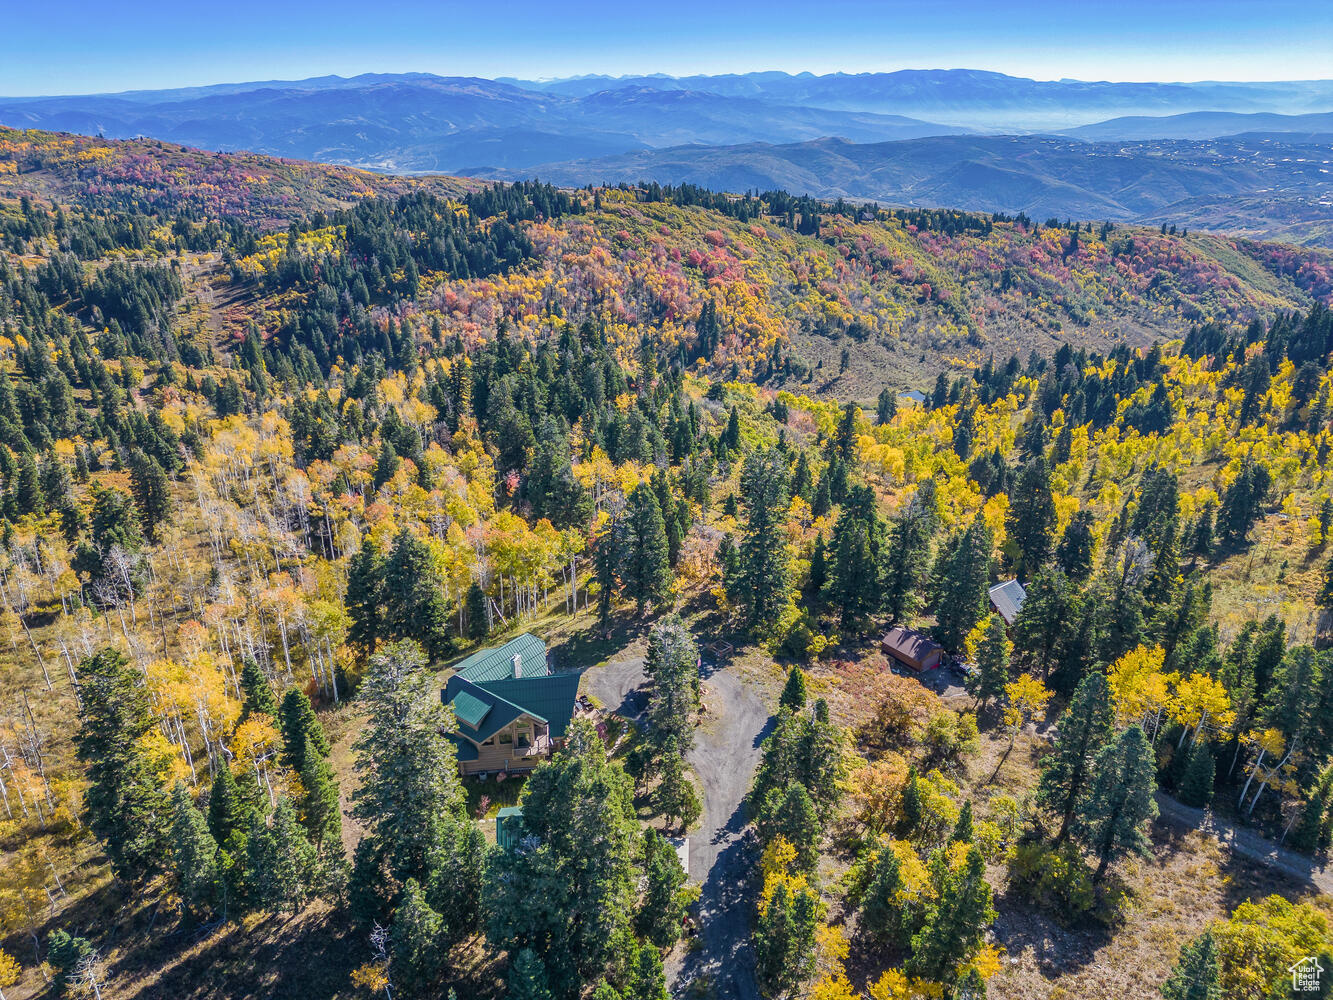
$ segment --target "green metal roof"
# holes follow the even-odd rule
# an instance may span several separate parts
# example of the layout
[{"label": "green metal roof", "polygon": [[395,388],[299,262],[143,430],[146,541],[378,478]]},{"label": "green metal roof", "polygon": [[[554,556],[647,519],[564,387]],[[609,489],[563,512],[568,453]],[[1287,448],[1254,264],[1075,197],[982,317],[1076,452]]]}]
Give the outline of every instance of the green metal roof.
[{"label": "green metal roof", "polygon": [[551,737],[558,739],[563,737],[573,715],[580,677],[579,673],[564,673],[531,678],[527,677],[495,681],[484,685],[486,691],[508,702],[519,706],[528,714],[548,723]]},{"label": "green metal roof", "polygon": [[477,725],[469,724],[460,713],[458,717],[463,726],[462,735],[479,743],[489,738],[525,713],[525,709],[490,691],[486,687],[474,684],[455,674],[449,681],[444,693],[444,699],[447,704],[457,706],[459,700],[465,697],[487,706],[488,710]]},{"label": "green metal roof", "polygon": [[479,651],[459,662],[454,668],[456,674],[476,685],[513,677],[513,657],[518,654],[524,677],[540,677],[548,675],[545,646],[541,640],[528,632],[498,647]]},{"label": "green metal roof", "polygon": [[[573,716],[579,681],[579,673],[549,674],[544,643],[530,634],[524,634],[497,648],[479,651],[459,663],[441,695],[444,703],[452,705],[460,725],[460,742],[483,742],[524,714],[547,724],[551,738],[562,739]],[[521,677],[513,677],[513,658],[520,655]]]},{"label": "green metal roof", "polygon": [[465,690],[458,692],[453,701],[453,708],[459,720],[474,729],[478,729],[493,706]]},{"label": "green metal roof", "polygon": [[496,821],[496,830],[497,844],[503,848],[510,849],[517,843],[523,833],[523,811],[520,806],[503,807],[497,814]]}]

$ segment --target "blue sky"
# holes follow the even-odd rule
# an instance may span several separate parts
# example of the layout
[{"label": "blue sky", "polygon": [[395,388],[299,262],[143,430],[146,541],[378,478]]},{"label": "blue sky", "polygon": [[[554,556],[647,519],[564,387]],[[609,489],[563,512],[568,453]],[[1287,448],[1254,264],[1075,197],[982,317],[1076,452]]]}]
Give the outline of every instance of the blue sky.
[{"label": "blue sky", "polygon": [[9,96],[109,91],[368,72],[428,71],[447,75],[546,77],[593,73],[715,73],[764,69],[859,72],[911,68],[982,68],[1042,79],[1197,80],[1304,79],[1333,76],[1333,3],[1283,0],[1121,0],[1111,3],[1082,0],[954,0],[876,3],[857,0],[644,3],[636,0],[484,3],[325,0],[305,3],[187,0],[50,0],[9,4],[0,25],[0,94]]}]

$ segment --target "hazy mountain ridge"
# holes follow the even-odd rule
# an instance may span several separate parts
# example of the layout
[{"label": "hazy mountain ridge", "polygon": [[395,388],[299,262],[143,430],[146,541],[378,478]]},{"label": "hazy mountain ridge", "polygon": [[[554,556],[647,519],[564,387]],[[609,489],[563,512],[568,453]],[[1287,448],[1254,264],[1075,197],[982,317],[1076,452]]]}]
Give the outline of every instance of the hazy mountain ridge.
[{"label": "hazy mountain ridge", "polygon": [[[506,78],[507,83],[542,92],[572,95],[629,87],[705,90],[727,96],[744,96],[850,110],[877,110],[916,115],[927,111],[975,126],[988,119],[992,127],[1041,129],[1064,117],[1091,122],[1103,117],[1137,114],[1169,115],[1203,110],[1264,111],[1290,114],[1326,110],[1333,105],[1333,81],[1146,83],[1068,80],[1040,81],[981,70],[939,69],[875,73],[791,74],[776,72],[677,77],[658,75],[623,77],[585,77],[547,81],[528,81]],[[1006,112],[1003,122],[996,121],[996,112]]]},{"label": "hazy mountain ridge", "polygon": [[[901,116],[794,106],[694,91],[620,88],[578,97],[543,93],[485,79],[422,77],[265,85],[242,91],[172,92],[156,103],[138,95],[0,99],[0,123],[15,127],[42,128],[126,138],[144,135],[203,148],[251,151],[404,172],[455,171],[472,164],[521,167],[559,157],[599,155],[688,143],[716,144],[743,141],[803,141],[836,134],[862,142],[971,131]],[[489,144],[495,155],[480,160],[477,153]]]},{"label": "hazy mountain ridge", "polygon": [[1146,116],[1126,116],[1064,130],[1060,134],[1095,141],[1166,139],[1208,139],[1255,133],[1326,134],[1333,136],[1333,112],[1291,115],[1264,112],[1254,113],[1200,111],[1160,117]]},{"label": "hazy mountain ridge", "polygon": [[[951,206],[982,211],[1148,223],[1182,223],[1217,231],[1229,230],[1305,243],[1328,243],[1333,234],[1333,179],[1327,142],[1243,136],[1205,142],[1090,143],[1052,136],[955,136],[873,144],[828,140],[789,145],[751,144],[721,148],[658,150],[590,160],[544,164],[529,171],[488,171],[493,178],[536,176],[561,185],[649,180],[737,191],[780,188],[827,198],[846,197],[922,207]],[[1248,203],[1243,216],[1228,213],[1228,204],[1240,198]]]}]

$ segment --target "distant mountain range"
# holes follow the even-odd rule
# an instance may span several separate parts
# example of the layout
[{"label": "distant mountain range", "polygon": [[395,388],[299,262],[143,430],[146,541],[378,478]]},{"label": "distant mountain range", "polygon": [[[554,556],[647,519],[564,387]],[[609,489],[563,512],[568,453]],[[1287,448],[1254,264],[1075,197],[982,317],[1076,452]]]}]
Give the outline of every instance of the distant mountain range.
[{"label": "distant mountain range", "polygon": [[1169,139],[1208,139],[1256,133],[1322,135],[1333,135],[1333,112],[1293,115],[1207,111],[1200,111],[1168,116],[1128,116],[1063,130],[1060,134],[1091,141],[1107,141]]},{"label": "distant mountain range", "polygon": [[361,166],[393,172],[461,172],[473,166],[522,167],[558,158],[598,156],[687,143],[715,144],[754,141],[804,141],[834,135],[863,142],[965,132],[971,129],[883,113],[829,109],[689,90],[626,86],[575,96],[546,93],[492,80],[411,75],[299,81],[160,92],[0,100],[0,124],[127,138],[143,135],[201,148],[248,151]]},{"label": "distant mountain range", "polygon": [[771,73],[707,76],[584,77],[554,81],[492,80],[413,73],[314,78],[82,96],[0,98],[0,124],[125,138],[143,135],[208,149],[244,150],[401,172],[462,171],[481,167],[518,169],[552,161],[599,157],[690,144],[789,143],[834,137],[865,143],[943,135],[1061,130],[1082,139],[1204,138],[1257,130],[1292,132],[1328,130],[1333,104],[1333,81],[1277,83],[1121,83],[1032,80],[973,70],[915,70],[891,73],[826,75]]},{"label": "distant mountain range", "polygon": [[1304,242],[1333,240],[1329,155],[1333,142],[1333,80],[1262,83],[1126,83],[1033,80],[974,70],[914,70],[889,73],[812,75],[769,72],[712,76],[582,77],[548,81],[446,77],[418,73],[331,77],[81,96],[0,98],[0,124],[120,138],[146,136],[207,150],[246,151],[403,173],[446,173],[498,178],[538,176],[562,183],[685,180],[724,190],[781,188],[829,197],[844,196],[897,204],[963,207],[1051,216],[1140,221],[1184,221]]},{"label": "distant mountain range", "polygon": [[548,81],[502,80],[525,89],[576,97],[599,91],[628,88],[705,91],[729,97],[743,97],[834,109],[893,113],[932,118],[991,131],[1037,131],[1090,123],[1115,115],[1173,115],[1191,111],[1277,112],[1285,115],[1333,110],[1333,80],[1280,82],[1121,83],[1072,80],[1038,81],[989,71],[954,69],[823,75],[773,72],[681,77],[658,75],[623,77],[590,76]]},{"label": "distant mountain range", "polygon": [[786,189],[828,198],[845,197],[889,204],[1027,214],[1041,222],[1050,217],[1191,225],[1328,245],[1333,239],[1333,138],[1257,134],[1215,140],[1095,143],[1053,136],[947,136],[862,145],[832,138],[797,144],[747,144],[724,147],[684,147],[546,164],[524,170],[490,170],[483,175],[501,179],[535,176],[560,185],[649,180],[731,191]]}]

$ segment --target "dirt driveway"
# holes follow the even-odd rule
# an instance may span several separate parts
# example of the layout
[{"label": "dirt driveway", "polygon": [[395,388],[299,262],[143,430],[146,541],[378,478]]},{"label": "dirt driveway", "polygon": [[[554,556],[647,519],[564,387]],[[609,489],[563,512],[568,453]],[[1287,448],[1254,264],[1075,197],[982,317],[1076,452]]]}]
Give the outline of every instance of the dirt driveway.
[{"label": "dirt driveway", "polygon": [[[749,941],[753,901],[751,885],[755,864],[753,838],[747,835],[744,801],[760,756],[759,748],[768,731],[776,695],[739,666],[719,666],[705,662],[703,672],[703,699],[708,711],[688,758],[702,786],[703,811],[699,827],[690,832],[690,877],[700,885],[700,939],[690,951],[679,947],[668,959],[667,970],[673,996],[683,997],[691,984],[702,977],[718,1000],[758,1000]],[[626,657],[586,671],[581,689],[608,708],[634,718],[643,703],[643,657]]]},{"label": "dirt driveway", "polygon": [[1234,853],[1263,864],[1298,882],[1312,884],[1322,892],[1333,894],[1333,874],[1321,863],[1295,851],[1284,848],[1263,837],[1256,832],[1236,825],[1212,812],[1190,807],[1159,791],[1155,796],[1162,818],[1178,826],[1198,829],[1211,835]]}]

